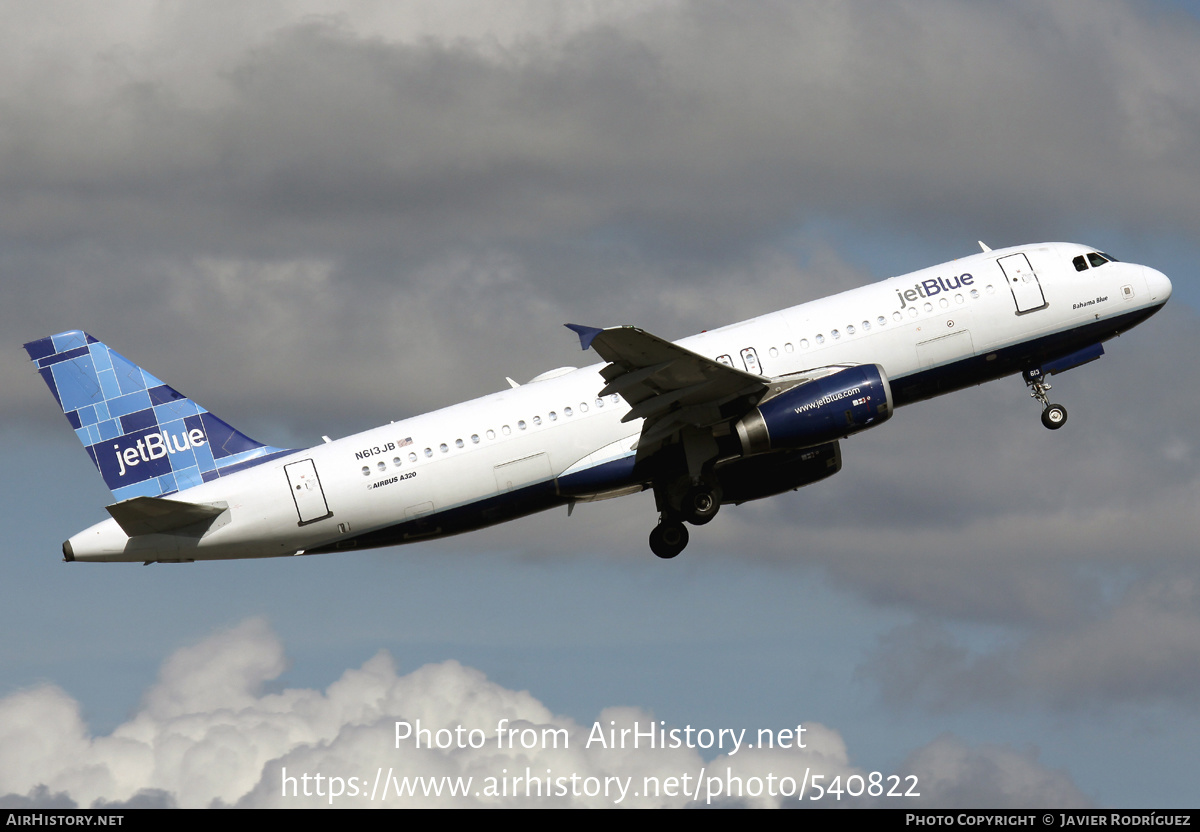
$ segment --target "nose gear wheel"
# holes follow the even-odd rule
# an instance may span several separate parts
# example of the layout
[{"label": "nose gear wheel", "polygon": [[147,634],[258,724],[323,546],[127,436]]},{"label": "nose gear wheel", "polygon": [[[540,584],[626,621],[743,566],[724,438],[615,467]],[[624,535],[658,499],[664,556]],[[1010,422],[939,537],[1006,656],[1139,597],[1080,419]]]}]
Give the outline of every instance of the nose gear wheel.
[{"label": "nose gear wheel", "polygon": [[1033,376],[1030,372],[1025,372],[1025,381],[1031,388],[1031,397],[1036,399],[1043,407],[1041,419],[1043,425],[1047,428],[1053,430],[1059,429],[1066,423],[1068,416],[1066,408],[1059,404],[1053,404],[1049,400],[1046,392],[1052,388],[1042,375]]}]

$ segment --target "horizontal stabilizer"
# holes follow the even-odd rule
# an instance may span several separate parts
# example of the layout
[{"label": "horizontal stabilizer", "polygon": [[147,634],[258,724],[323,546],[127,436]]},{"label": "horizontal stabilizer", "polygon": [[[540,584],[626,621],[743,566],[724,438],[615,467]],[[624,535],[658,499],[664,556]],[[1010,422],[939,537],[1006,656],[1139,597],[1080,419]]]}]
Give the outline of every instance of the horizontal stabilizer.
[{"label": "horizontal stabilizer", "polygon": [[125,533],[131,537],[150,534],[167,533],[186,527],[212,521],[228,509],[227,504],[199,504],[157,497],[142,496],[119,502],[106,507],[108,511]]}]

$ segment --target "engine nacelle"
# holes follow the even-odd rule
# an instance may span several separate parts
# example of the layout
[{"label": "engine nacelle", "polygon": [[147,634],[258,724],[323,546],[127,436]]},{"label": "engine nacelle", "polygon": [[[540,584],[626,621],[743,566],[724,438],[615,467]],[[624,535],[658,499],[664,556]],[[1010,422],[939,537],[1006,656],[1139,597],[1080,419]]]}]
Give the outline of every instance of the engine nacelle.
[{"label": "engine nacelle", "polygon": [[717,468],[716,474],[720,483],[723,504],[738,504],[794,490],[833,475],[841,469],[840,447],[836,441],[828,444],[802,450],[786,451],[738,459],[723,464]]},{"label": "engine nacelle", "polygon": [[773,451],[808,448],[834,441],[886,421],[892,414],[892,397],[889,383],[880,365],[872,364],[846,368],[797,386],[765,401],[737,422],[736,429],[745,456]]}]

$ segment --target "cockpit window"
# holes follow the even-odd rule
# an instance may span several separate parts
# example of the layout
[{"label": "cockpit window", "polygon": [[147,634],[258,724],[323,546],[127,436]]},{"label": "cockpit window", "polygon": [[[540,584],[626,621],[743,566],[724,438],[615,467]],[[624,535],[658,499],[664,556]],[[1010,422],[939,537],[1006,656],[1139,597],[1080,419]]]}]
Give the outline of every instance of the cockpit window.
[{"label": "cockpit window", "polygon": [[1085,271],[1088,267],[1087,262],[1083,254],[1073,258],[1073,264],[1077,271]]},{"label": "cockpit window", "polygon": [[1104,254],[1097,252],[1090,252],[1086,255],[1092,267],[1098,267],[1114,259]]}]

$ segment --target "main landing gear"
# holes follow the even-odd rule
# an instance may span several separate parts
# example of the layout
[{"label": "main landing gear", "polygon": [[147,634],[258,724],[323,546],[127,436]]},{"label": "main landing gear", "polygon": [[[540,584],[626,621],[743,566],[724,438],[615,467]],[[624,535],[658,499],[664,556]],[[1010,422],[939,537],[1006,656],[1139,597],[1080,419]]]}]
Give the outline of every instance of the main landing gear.
[{"label": "main landing gear", "polygon": [[1040,372],[1036,371],[1031,372],[1027,371],[1024,375],[1025,381],[1031,388],[1030,395],[1041,403],[1043,407],[1041,419],[1044,426],[1049,429],[1056,430],[1062,427],[1066,423],[1068,416],[1066,408],[1059,404],[1050,403],[1046,393],[1051,389],[1051,385]]},{"label": "main landing gear", "polygon": [[649,544],[653,553],[660,558],[667,559],[673,558],[683,551],[689,541],[689,534],[687,528],[680,521],[663,519],[649,535]]},{"label": "main landing gear", "polygon": [[685,480],[671,489],[655,488],[656,498],[660,512],[660,522],[650,534],[649,545],[654,555],[666,559],[673,558],[682,552],[689,542],[689,533],[684,522],[699,526],[710,522],[718,513],[721,503],[721,492],[718,486],[703,482],[687,485]]}]

